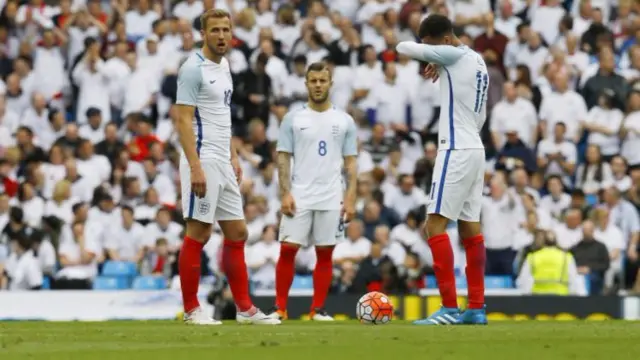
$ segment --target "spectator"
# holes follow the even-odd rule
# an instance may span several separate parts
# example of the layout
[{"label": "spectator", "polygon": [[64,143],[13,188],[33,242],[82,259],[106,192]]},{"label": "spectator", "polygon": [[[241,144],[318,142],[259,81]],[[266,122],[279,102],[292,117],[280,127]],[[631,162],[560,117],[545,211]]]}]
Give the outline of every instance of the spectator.
[{"label": "spectator", "polygon": [[601,157],[600,148],[596,145],[588,145],[586,153],[586,163],[579,165],[576,174],[576,188],[579,188],[583,190],[585,194],[590,195],[596,194],[601,190],[612,185],[613,183],[613,178],[611,168],[609,164],[603,161]]},{"label": "spectator", "polygon": [[583,219],[580,211],[576,209],[569,209],[566,213],[564,222],[554,226],[553,231],[557,240],[557,246],[562,249],[568,250],[574,247],[580,240],[583,236],[583,230],[581,224]]},{"label": "spectator", "polygon": [[59,249],[59,263],[61,268],[56,275],[56,278],[53,284],[53,289],[64,290],[84,290],[91,289],[92,285],[92,281],[98,273],[97,260],[97,255],[101,253],[102,249],[99,244],[91,234],[86,231],[84,223],[77,222],[72,224],[70,228],[66,227],[64,236]]},{"label": "spectator", "polygon": [[623,258],[622,254],[625,249],[625,241],[621,230],[610,222],[609,210],[605,207],[598,207],[594,213],[594,220],[595,228],[593,236],[596,240],[604,244],[607,248],[609,254],[610,266],[606,272],[604,278],[605,291],[610,292],[616,279],[622,270]]},{"label": "spectator", "polygon": [[515,128],[506,129],[506,142],[504,146],[497,155],[497,159],[496,170],[502,170],[511,171],[516,168],[522,168],[531,173],[535,172],[537,168],[535,156],[534,152],[518,137],[518,133]]},{"label": "spectator", "polygon": [[385,206],[389,208],[402,218],[404,218],[410,211],[427,203],[427,195],[419,188],[415,186],[415,183],[412,175],[403,174],[398,176],[398,188],[393,187],[393,191],[391,191],[385,195]]},{"label": "spectator", "polygon": [[595,145],[600,147],[604,160],[608,161],[619,152],[619,139],[618,135],[623,119],[623,113],[614,106],[615,94],[612,89],[604,89],[598,99],[597,105],[591,108],[587,116],[586,122],[582,124],[582,128],[589,132],[587,141],[589,145]]},{"label": "spectator", "polygon": [[373,126],[371,134],[371,139],[367,142],[363,144],[363,149],[368,152],[371,156],[373,161],[376,165],[380,164],[393,149],[395,147],[391,139],[386,137],[386,127],[382,124],[377,124]]},{"label": "spectator", "polygon": [[564,186],[561,179],[555,175],[547,179],[547,189],[550,194],[543,196],[540,202],[540,207],[547,210],[556,220],[560,220],[565,211],[571,206],[571,196],[564,192]]},{"label": "spectator", "polygon": [[513,239],[513,235],[517,230],[518,223],[514,217],[516,204],[514,200],[513,195],[507,192],[507,186],[501,179],[494,177],[491,182],[490,187],[491,195],[484,197],[482,204],[482,228],[485,238],[487,260],[486,262],[485,273],[489,275],[510,275],[513,271],[513,263],[515,256]]},{"label": "spectator", "polygon": [[571,140],[575,142],[579,142],[579,125],[587,119],[587,105],[582,96],[570,88],[568,74],[561,72],[554,75],[553,83],[555,91],[544,97],[540,108],[541,134],[543,138],[554,137],[555,125],[560,122],[563,122],[565,126],[565,139]]},{"label": "spectator", "polygon": [[613,179],[615,186],[621,193],[625,193],[630,190],[632,186],[632,182],[631,178],[628,174],[628,166],[626,161],[624,157],[617,155],[612,158],[610,163]]},{"label": "spectator", "polygon": [[622,103],[627,93],[627,85],[626,81],[622,76],[615,73],[615,60],[613,50],[608,47],[603,47],[599,53],[599,62],[600,66],[598,72],[585,83],[582,93],[589,109],[597,104],[599,95],[606,89],[610,89],[614,94],[614,103],[618,102]]},{"label": "spectator", "polygon": [[531,101],[518,96],[514,82],[506,82],[503,87],[503,93],[504,97],[496,104],[491,113],[490,123],[493,145],[496,149],[500,149],[505,145],[507,132],[515,130],[519,139],[529,147],[533,148],[537,138],[537,133],[538,121],[536,111]]},{"label": "spectator", "polygon": [[558,295],[562,296],[571,295],[586,295],[586,290],[584,284],[581,280],[574,258],[571,254],[556,247],[555,238],[548,235],[544,239],[539,250],[528,254],[523,264],[516,282],[517,287],[527,294],[544,295]]},{"label": "spectator", "polygon": [[588,275],[588,279],[590,284],[589,288],[590,294],[601,294],[603,289],[604,281],[604,275],[610,264],[609,254],[605,245],[598,241],[594,237],[594,224],[590,221],[586,221],[583,226],[583,236],[581,241],[571,248],[571,252],[575,259],[577,267],[578,273],[582,275]]},{"label": "spectator", "polygon": [[546,178],[553,175],[561,177],[565,186],[570,185],[571,181],[570,177],[573,175],[577,161],[577,152],[576,145],[565,138],[566,130],[566,125],[561,122],[557,122],[554,127],[553,137],[550,137],[541,141],[538,147],[537,160],[538,166]]},{"label": "spectator", "polygon": [[259,288],[269,288],[273,289],[275,285],[275,267],[279,257],[280,251],[280,245],[277,241],[275,228],[271,226],[265,226],[262,231],[258,240],[246,248],[247,258],[247,266],[251,274],[251,281]]},{"label": "spectator", "polygon": [[345,263],[350,263],[346,266],[357,265],[370,254],[372,241],[363,236],[363,223],[359,220],[354,220],[347,226],[346,233],[346,241],[340,242],[335,248],[333,254],[333,259],[334,265],[341,266]]},{"label": "spectator", "polygon": [[10,280],[9,287],[10,290],[38,290],[42,287],[43,279],[42,270],[32,249],[33,240],[24,233],[18,235],[10,241],[12,250],[5,266],[5,270]]},{"label": "spectator", "polygon": [[123,206],[121,212],[121,220],[120,224],[112,224],[108,231],[107,240],[105,246],[109,259],[116,261],[125,261],[137,263],[141,262],[144,256],[144,246],[143,248],[145,234],[144,227],[134,220],[134,212],[131,207]]}]

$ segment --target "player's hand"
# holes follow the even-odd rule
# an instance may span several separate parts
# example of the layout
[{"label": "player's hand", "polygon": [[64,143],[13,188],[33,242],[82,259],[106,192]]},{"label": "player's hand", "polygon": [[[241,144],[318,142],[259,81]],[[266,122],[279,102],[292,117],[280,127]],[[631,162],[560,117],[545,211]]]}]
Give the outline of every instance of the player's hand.
[{"label": "player's hand", "polygon": [[203,171],[201,165],[191,166],[191,187],[192,191],[197,197],[201,198],[205,196],[207,191],[206,186],[206,179]]},{"label": "player's hand", "polygon": [[231,160],[231,164],[233,168],[235,176],[238,183],[239,184],[241,183],[243,175],[242,167],[241,167],[238,159],[237,157]]},{"label": "player's hand", "polygon": [[296,208],[295,201],[293,197],[290,193],[284,195],[281,204],[281,213],[286,216],[291,217],[295,215]]},{"label": "player's hand", "polygon": [[355,204],[349,203],[347,203],[343,205],[343,218],[345,223],[348,223],[354,219],[356,214]]},{"label": "player's hand", "polygon": [[437,65],[432,64],[428,64],[425,68],[423,75],[425,79],[430,79],[435,83],[439,78],[439,69]]}]

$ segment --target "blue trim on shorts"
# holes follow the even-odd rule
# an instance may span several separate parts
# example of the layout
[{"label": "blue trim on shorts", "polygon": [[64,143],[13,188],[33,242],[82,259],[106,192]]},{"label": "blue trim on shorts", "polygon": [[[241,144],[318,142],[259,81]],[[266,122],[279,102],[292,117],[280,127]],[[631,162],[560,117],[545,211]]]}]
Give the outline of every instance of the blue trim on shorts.
[{"label": "blue trim on shorts", "polygon": [[[203,135],[202,120],[197,107],[196,107],[194,115],[195,115],[196,124],[197,128],[196,141],[196,151],[199,158],[201,150],[202,144]],[[192,191],[190,195],[189,206],[188,217],[192,219],[193,215],[195,206],[195,195]]]},{"label": "blue trim on shorts", "polygon": [[449,149],[455,149],[455,140],[454,119],[454,103],[453,88],[451,76],[448,70],[444,67],[443,67],[447,74],[448,81],[449,85],[449,139]]},{"label": "blue trim on shorts", "polygon": [[438,189],[438,196],[437,196],[435,212],[436,213],[440,214],[441,207],[444,187],[446,176],[448,164],[450,158],[451,150],[446,150],[446,153],[443,166],[442,171],[439,182]]}]

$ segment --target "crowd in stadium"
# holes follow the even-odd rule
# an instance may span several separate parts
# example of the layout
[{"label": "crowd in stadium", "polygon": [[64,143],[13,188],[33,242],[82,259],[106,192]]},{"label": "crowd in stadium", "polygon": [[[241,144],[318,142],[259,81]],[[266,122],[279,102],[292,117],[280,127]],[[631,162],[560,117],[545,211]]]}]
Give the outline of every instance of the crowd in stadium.
[{"label": "crowd in stadium", "polygon": [[[483,205],[482,223],[487,249],[487,275],[516,276],[526,254],[540,247],[545,238],[554,237],[559,247],[572,252],[580,274],[588,275],[591,294],[610,293],[622,288],[640,292],[639,260],[640,242],[640,87],[640,2],[599,0],[496,0],[253,0],[113,1],[87,0],[2,0],[0,28],[0,289],[40,289],[46,280],[53,289],[90,289],[106,260],[136,262],[139,272],[173,278],[177,273],[176,255],[183,235],[177,167],[181,151],[173,127],[177,69],[190,53],[198,50],[200,13],[213,7],[230,11],[234,20],[234,46],[228,55],[234,82],[232,99],[233,131],[246,174],[241,185],[248,228],[247,262],[254,288],[273,289],[278,252],[279,197],[274,153],[279,124],[286,112],[306,102],[305,65],[324,59],[333,71],[332,103],[352,114],[359,124],[358,220],[347,225],[346,240],[335,248],[335,292],[361,292],[374,288],[393,293],[414,293],[427,286],[425,275],[433,272],[431,254],[418,225],[425,219],[424,205],[430,200],[433,164],[437,153],[437,120],[448,105],[439,103],[439,84],[420,77],[421,64],[394,52],[398,41],[415,40],[420,21],[430,13],[446,14],[454,20],[461,40],[482,54],[489,68],[488,117],[482,133],[486,148],[486,195]],[[221,234],[215,233],[205,248],[203,272],[218,275]],[[315,252],[308,249],[298,252],[297,273],[309,274],[315,264]],[[465,268],[454,226],[449,233],[457,247],[456,266]]]}]

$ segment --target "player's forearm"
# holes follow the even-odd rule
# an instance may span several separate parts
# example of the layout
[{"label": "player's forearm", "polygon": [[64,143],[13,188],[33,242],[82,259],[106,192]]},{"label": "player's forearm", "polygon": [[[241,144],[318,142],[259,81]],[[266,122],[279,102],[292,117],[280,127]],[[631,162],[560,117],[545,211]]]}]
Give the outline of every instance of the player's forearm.
[{"label": "player's forearm", "polygon": [[640,234],[637,233],[633,233],[633,234],[631,237],[629,244],[629,249],[639,248],[638,247],[638,245],[640,241]]},{"label": "player's forearm", "polygon": [[233,161],[238,159],[238,150],[236,147],[235,143],[232,138],[230,145],[230,151],[231,157],[229,158]]},{"label": "player's forearm", "polygon": [[291,153],[279,152],[277,156],[277,163],[278,173],[279,187],[280,195],[283,196],[289,193],[291,189],[291,177],[290,173],[291,167]]},{"label": "player's forearm", "polygon": [[176,131],[177,131],[180,144],[183,149],[186,158],[191,168],[192,167],[199,166],[200,162],[196,148],[196,140],[191,125],[192,120],[185,117],[181,115],[176,122]]},{"label": "player's forearm", "polygon": [[355,202],[357,195],[357,156],[348,156],[344,158],[344,166],[346,171],[347,183],[347,187],[345,195],[345,201]]},{"label": "player's forearm", "polygon": [[456,62],[464,53],[464,51],[456,47],[448,45],[434,45],[422,44],[409,41],[404,41],[399,43],[396,47],[397,52],[408,56],[414,59],[438,65],[448,65]]}]

